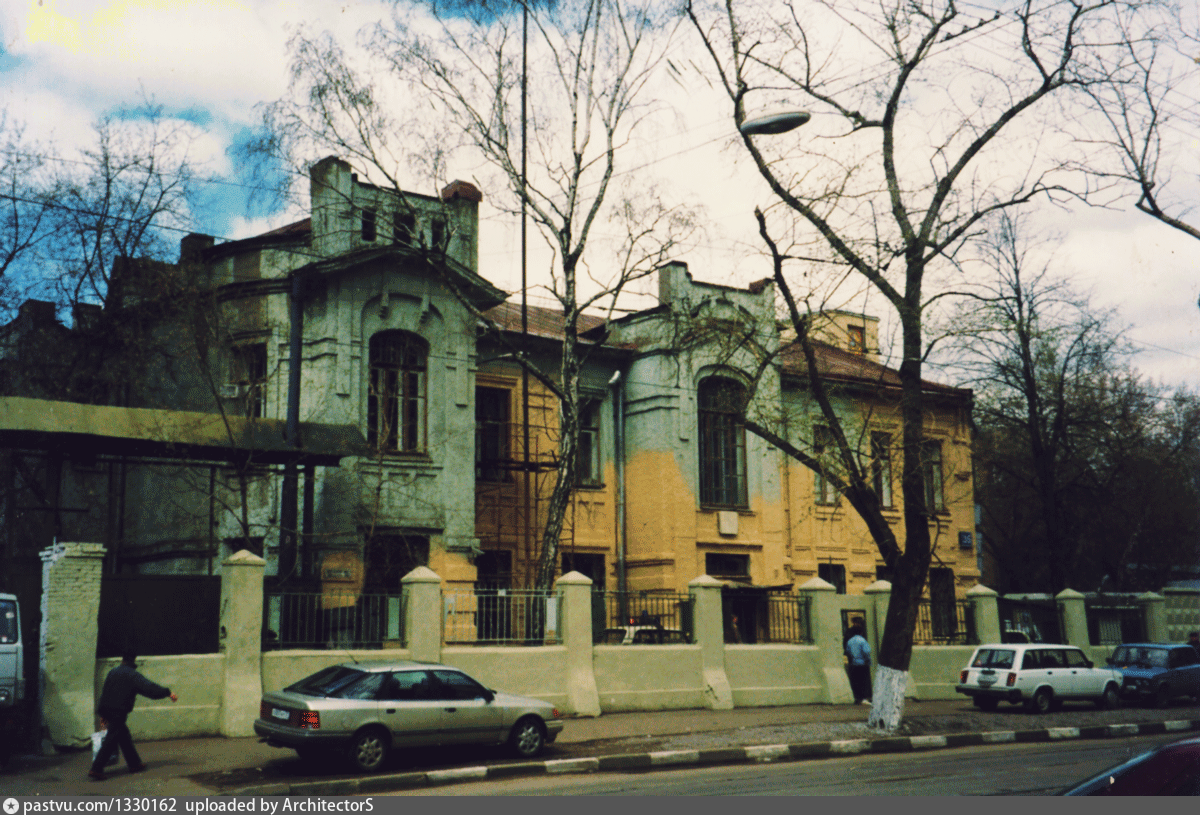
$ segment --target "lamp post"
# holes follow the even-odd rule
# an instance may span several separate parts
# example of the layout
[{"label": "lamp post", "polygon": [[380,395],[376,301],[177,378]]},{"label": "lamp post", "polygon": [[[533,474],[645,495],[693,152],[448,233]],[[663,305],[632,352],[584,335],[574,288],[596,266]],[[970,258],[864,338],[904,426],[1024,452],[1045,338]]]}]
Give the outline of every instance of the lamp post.
[{"label": "lamp post", "polygon": [[792,111],[783,111],[754,118],[743,122],[738,130],[744,135],[775,135],[790,131],[808,122],[812,118],[808,111],[794,110]]}]

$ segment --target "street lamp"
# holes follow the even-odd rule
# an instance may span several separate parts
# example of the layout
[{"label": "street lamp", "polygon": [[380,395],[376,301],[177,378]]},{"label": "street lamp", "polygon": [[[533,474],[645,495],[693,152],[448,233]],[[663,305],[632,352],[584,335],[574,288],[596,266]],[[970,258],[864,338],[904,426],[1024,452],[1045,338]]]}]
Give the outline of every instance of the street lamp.
[{"label": "street lamp", "polygon": [[784,111],[759,117],[743,122],[738,130],[744,135],[772,135],[784,133],[794,129],[808,122],[811,118],[811,114],[806,111]]}]

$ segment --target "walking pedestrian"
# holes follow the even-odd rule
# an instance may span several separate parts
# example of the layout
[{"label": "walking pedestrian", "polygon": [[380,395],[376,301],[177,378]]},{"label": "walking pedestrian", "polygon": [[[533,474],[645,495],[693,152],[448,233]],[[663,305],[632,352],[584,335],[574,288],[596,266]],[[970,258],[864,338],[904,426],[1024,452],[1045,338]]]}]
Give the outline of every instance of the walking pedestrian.
[{"label": "walking pedestrian", "polygon": [[845,649],[849,661],[847,668],[851,689],[855,704],[871,702],[872,696],[870,668],[871,652],[870,644],[865,637],[865,621],[861,618],[855,618],[852,622],[849,638],[846,643]]},{"label": "walking pedestrian", "polygon": [[169,697],[175,703],[179,697],[169,689],[153,682],[136,671],[136,654],[128,651],[123,657],[122,662],[108,673],[103,685],[97,709],[101,722],[107,724],[107,733],[88,773],[89,777],[95,780],[106,780],[104,769],[108,762],[119,750],[123,754],[130,773],[138,773],[146,769],[136,750],[126,721],[134,706],[138,694],[154,699]]},{"label": "walking pedestrian", "polygon": [[1193,631],[1189,633],[1187,644],[1191,645],[1196,651],[1198,656],[1200,656],[1200,632]]}]

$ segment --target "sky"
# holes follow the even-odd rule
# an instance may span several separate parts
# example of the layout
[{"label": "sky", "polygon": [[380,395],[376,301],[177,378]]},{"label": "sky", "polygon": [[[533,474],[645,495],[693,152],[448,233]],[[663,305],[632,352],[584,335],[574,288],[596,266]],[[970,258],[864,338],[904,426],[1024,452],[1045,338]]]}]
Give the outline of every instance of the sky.
[{"label": "sky", "polygon": [[[232,150],[256,132],[260,105],[282,97],[287,89],[287,41],[297,26],[333,30],[349,42],[361,25],[378,18],[387,4],[365,0],[130,0],[0,0],[0,103],[9,116],[25,122],[28,134],[67,146],[86,137],[92,121],[148,96],[195,130],[194,155],[204,162],[208,182],[203,206],[197,212],[197,230],[225,239],[245,238],[303,217],[295,211],[274,211],[250,204],[248,184]],[[1054,259],[1079,287],[1091,292],[1095,306],[1115,309],[1139,351],[1132,363],[1148,376],[1168,384],[1200,388],[1200,243],[1135,211],[1127,204],[1115,209],[1046,209],[1037,217],[1063,236]],[[705,103],[684,108],[648,155],[645,163],[687,198],[702,204],[710,227],[682,258],[698,280],[740,284],[769,275],[770,270],[755,254],[754,206],[771,202],[748,162],[729,148],[733,135],[727,109]],[[488,208],[486,199],[481,214],[481,273],[505,289],[516,290],[519,279],[519,246],[514,220]],[[1199,194],[1200,139],[1185,139],[1176,181],[1191,184],[1191,198]]]}]

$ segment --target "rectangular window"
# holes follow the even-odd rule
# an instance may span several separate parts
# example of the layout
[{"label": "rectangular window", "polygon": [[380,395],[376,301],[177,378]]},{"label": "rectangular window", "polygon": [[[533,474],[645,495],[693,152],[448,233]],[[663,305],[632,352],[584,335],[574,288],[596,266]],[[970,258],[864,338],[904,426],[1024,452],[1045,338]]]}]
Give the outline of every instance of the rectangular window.
[{"label": "rectangular window", "polygon": [[818,577],[823,580],[834,586],[837,594],[846,594],[846,578],[845,567],[843,564],[825,563],[818,563]]},{"label": "rectangular window", "polygon": [[447,248],[448,237],[447,230],[447,224],[445,218],[434,218],[431,223],[431,250],[438,252],[445,252]]},{"label": "rectangular window", "polygon": [[562,556],[562,573],[566,574],[575,570],[593,580],[592,590],[601,590],[605,589],[605,558],[603,554],[566,552]]},{"label": "rectangular window", "polygon": [[576,484],[580,486],[599,486],[601,482],[600,439],[600,402],[593,400],[582,402],[580,410],[580,427],[576,467]]},{"label": "rectangular window", "polygon": [[750,555],[716,553],[706,553],[706,574],[716,577],[749,578]]},{"label": "rectangular window", "polygon": [[[832,433],[828,427],[817,425],[814,429],[813,449],[814,457],[824,466],[829,466],[833,455],[826,455],[826,451],[833,445],[833,438]],[[837,500],[837,493],[833,485],[821,471],[815,471],[814,476],[814,482],[815,502],[820,505],[835,505]]]},{"label": "rectangular window", "polygon": [[747,503],[747,484],[745,450],[745,432],[742,417],[746,396],[744,386],[733,380],[715,377],[709,377],[701,382],[698,391],[700,490],[701,503],[708,506],[727,507],[745,507]]},{"label": "rectangular window", "polygon": [[415,452],[424,449],[425,430],[426,374],[428,347],[422,338],[399,331],[385,331],[372,336],[369,343],[370,373],[368,400],[368,442],[386,452]]},{"label": "rectangular window", "polygon": [[886,433],[871,433],[872,475],[873,487],[881,507],[888,508],[893,508],[892,481],[891,443],[891,436]]},{"label": "rectangular window", "polygon": [[926,510],[930,512],[936,512],[945,510],[943,486],[942,453],[941,441],[927,441],[922,444],[922,463]]},{"label": "rectangular window", "polygon": [[861,326],[848,326],[849,349],[851,353],[862,354],[865,352],[865,329]]},{"label": "rectangular window", "polygon": [[416,230],[416,223],[415,216],[410,213],[397,211],[393,213],[393,243],[398,245],[407,246],[412,246],[414,242],[414,237]]},{"label": "rectangular window", "polygon": [[238,388],[238,413],[248,418],[260,418],[264,416],[266,384],[267,378],[267,343],[253,343],[236,346],[232,349],[231,381]]},{"label": "rectangular window", "polygon": [[363,241],[372,242],[376,240],[377,234],[377,213],[375,208],[363,208],[361,215],[361,236]]},{"label": "rectangular window", "polygon": [[501,388],[476,387],[476,447],[475,456],[477,481],[490,482],[502,482],[508,480],[505,464],[509,457],[509,418],[510,390]]}]

